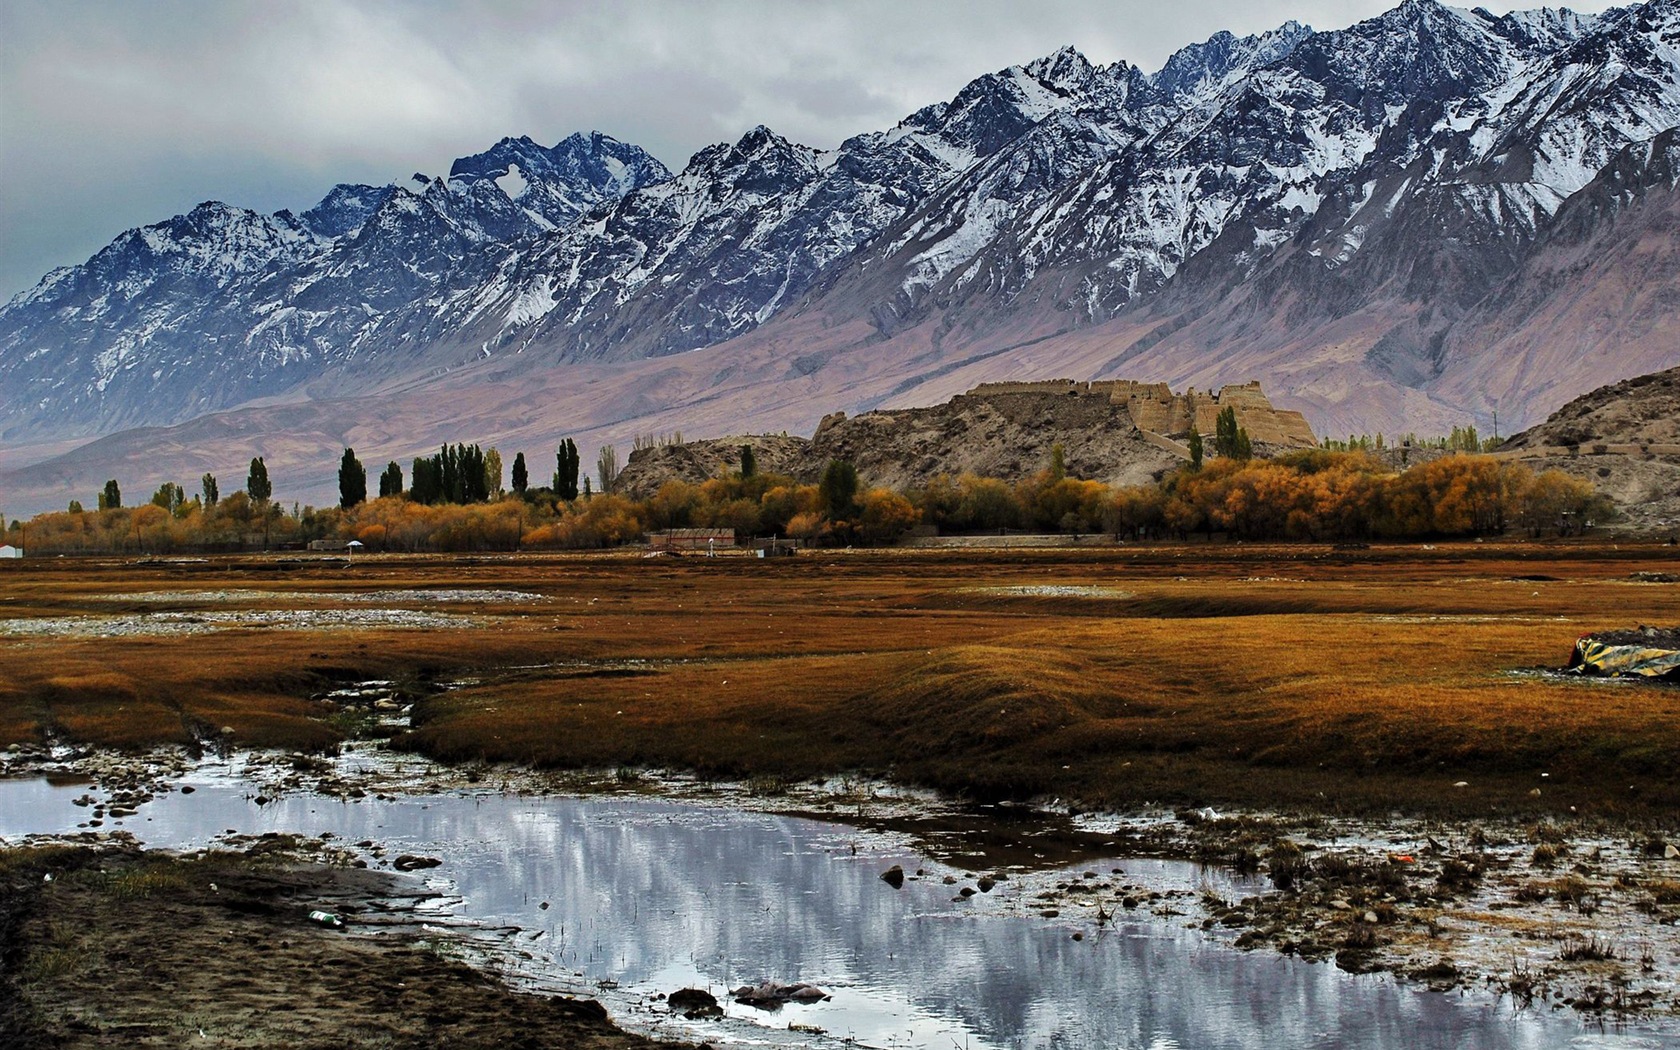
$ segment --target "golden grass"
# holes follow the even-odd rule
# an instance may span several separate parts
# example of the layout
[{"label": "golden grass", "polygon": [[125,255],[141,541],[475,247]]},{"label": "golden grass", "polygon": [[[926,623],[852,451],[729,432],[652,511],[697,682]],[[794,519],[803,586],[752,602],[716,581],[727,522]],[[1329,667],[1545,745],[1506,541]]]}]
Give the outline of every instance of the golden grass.
[{"label": "golden grass", "polygon": [[[735,558],[646,561],[621,557],[393,558],[282,575],[247,558],[187,574],[110,562],[61,563],[0,574],[7,617],[109,612],[135,591],[236,588],[288,592],[259,607],[337,608],[336,593],[381,588],[496,588],[539,594],[544,600],[442,607],[483,621],[473,629],[333,631],[235,630],[181,638],[0,640],[0,743],[34,739],[47,729],[96,743],[132,747],[232,727],[236,743],[315,749],[338,740],[331,706],[310,699],[346,681],[379,678],[417,685],[469,677],[477,683],[425,700],[405,745],[448,760],[493,759],[562,767],[673,766],[724,776],[792,778],[859,769],[985,796],[1055,793],[1097,804],[1181,801],[1453,810],[1640,812],[1680,801],[1665,774],[1680,756],[1680,691],[1561,680],[1510,672],[1563,664],[1575,636],[1597,628],[1680,622],[1680,587],[1629,583],[1631,572],[1673,567],[1667,548],[1523,544],[1333,552],[1320,547],[1192,546],[980,552],[823,552],[771,564]],[[1111,587],[1133,597],[1083,597],[1030,587]]]}]

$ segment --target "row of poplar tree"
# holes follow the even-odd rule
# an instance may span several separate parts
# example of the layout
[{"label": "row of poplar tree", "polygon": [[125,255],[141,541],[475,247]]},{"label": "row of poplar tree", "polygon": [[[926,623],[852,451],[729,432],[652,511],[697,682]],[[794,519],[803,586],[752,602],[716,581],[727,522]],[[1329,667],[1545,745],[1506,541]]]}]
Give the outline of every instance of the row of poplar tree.
[{"label": "row of poplar tree", "polygon": [[[465,504],[486,501],[501,495],[503,463],[498,449],[483,450],[476,444],[445,445],[436,454],[412,460],[409,486],[405,491],[402,467],[395,461],[389,462],[379,478],[379,497],[404,496],[420,504]],[[573,439],[562,439],[556,450],[556,467],[549,489],[556,498],[568,501],[592,494],[591,478],[583,475],[580,493],[580,457]],[[347,509],[367,500],[368,494],[368,472],[350,447],[343,451],[338,474],[341,507]],[[522,498],[532,493],[524,452],[516,454],[511,471],[511,490]],[[604,447],[597,462],[604,488],[610,486],[616,474],[616,454],[611,446]]]},{"label": "row of poplar tree", "polygon": [[[251,460],[244,490],[252,501],[260,504],[267,503],[272,497],[272,487],[263,457],[256,457]],[[187,501],[184,489],[178,483],[166,482],[153,495],[150,502],[174,513],[178,512]],[[110,478],[96,497],[98,510],[119,509],[124,505],[119,482]],[[219,481],[213,473],[205,473],[201,478],[202,503],[207,507],[216,505],[220,500]],[[80,501],[70,501],[69,512],[80,513],[84,509]]]}]

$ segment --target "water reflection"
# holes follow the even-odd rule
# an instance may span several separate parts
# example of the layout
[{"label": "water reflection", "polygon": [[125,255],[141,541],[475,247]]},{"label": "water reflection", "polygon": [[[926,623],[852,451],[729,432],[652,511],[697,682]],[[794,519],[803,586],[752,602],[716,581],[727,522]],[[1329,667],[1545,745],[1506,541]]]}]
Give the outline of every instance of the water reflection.
[{"label": "water reflection", "polygon": [[[1542,1048],[1567,1045],[1680,1046],[1668,1034],[1590,1036],[1573,1016],[1523,1013],[1490,999],[1430,994],[1375,976],[1354,977],[1327,966],[1238,951],[1178,920],[1122,914],[1118,925],[1098,931],[1088,914],[1042,919],[1030,898],[1044,882],[1018,877],[968,901],[955,901],[941,869],[895,839],[833,824],[680,804],[612,799],[451,796],[347,802],[293,794],[258,808],[240,783],[203,776],[194,795],[162,795],[124,823],[148,845],[203,846],[225,831],[331,833],[346,841],[377,840],[389,850],[439,856],[445,863],[424,876],[459,893],[458,913],[491,926],[517,926],[534,971],[585,988],[605,980],[619,982],[611,1001],[621,1018],[651,1030],[720,1042],[754,1042],[793,1021],[827,1030],[828,1036],[794,1035],[797,1042],[831,1046],[847,1036],[871,1045],[973,1050],[1290,1047]],[[815,982],[834,994],[832,1000],[767,1016],[730,1002],[725,1022],[683,1023],[650,1006],[648,996],[691,985],[723,990],[765,979]],[[69,802],[86,789],[0,781],[0,837],[70,830],[87,815]],[[1121,860],[1130,880],[1240,893],[1243,887],[1180,863]],[[930,873],[895,892],[878,875],[892,863]]]}]

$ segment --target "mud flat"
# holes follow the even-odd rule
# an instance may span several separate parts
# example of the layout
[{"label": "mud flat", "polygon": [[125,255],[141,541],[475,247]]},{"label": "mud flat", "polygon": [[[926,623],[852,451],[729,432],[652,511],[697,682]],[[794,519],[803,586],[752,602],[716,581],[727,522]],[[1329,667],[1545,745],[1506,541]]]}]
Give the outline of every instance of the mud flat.
[{"label": "mud flat", "polygon": [[[781,1045],[827,1046],[849,1034],[863,1045],[1029,1045],[1132,1023],[1168,973],[1182,1000],[1231,1006],[1167,1011],[1152,1020],[1183,1045],[1258,1038],[1268,1028],[1336,1032],[1337,1045],[1382,1047],[1425,1024],[1421,1045],[1557,1045],[1605,1030],[1637,1047],[1680,1045],[1680,937],[1675,926],[1680,867],[1663,843],[1603,825],[1519,825],[1195,811],[1071,815],[1063,808],[972,806],[879,783],[843,780],[756,788],[671,774],[556,774],[510,767],[444,767],[360,745],[338,760],[249,752],[218,761],[171,753],[10,760],[12,772],[53,770],[53,781],[10,781],[0,839],[34,826],[55,844],[115,834],[101,847],[125,855],[130,834],[246,867],[267,856],[300,856],[337,865],[291,899],[279,936],[289,937],[309,907],[347,915],[352,933],[430,924],[420,935],[431,955],[473,960],[526,986],[603,998],[614,1019],[655,1037],[751,1046],[775,1033]],[[723,992],[744,983],[794,979],[821,984],[836,1000],[769,1018],[773,1031],[709,1021],[685,1027],[658,1000],[684,986]],[[1057,1022],[1014,1015],[1024,988]],[[152,935],[166,940],[176,919],[159,915]],[[1393,973],[1399,983],[1361,984],[1371,972]]]},{"label": "mud flat", "polygon": [[[393,894],[413,893],[386,874],[304,861],[294,840],[275,837],[243,850],[179,858],[109,843],[0,850],[0,928],[5,946],[0,969],[0,1043],[15,1050],[98,1047],[346,1047],[581,1048],[615,1050],[669,1046],[619,1031],[596,1002],[520,992],[474,968],[392,902]],[[339,916],[342,927],[309,921],[312,910]]]}]

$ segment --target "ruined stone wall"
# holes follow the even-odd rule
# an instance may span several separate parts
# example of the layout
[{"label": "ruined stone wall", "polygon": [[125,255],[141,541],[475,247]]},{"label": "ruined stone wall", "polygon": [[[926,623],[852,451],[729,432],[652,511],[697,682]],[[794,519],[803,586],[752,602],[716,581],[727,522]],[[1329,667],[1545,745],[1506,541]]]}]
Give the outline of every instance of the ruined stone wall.
[{"label": "ruined stone wall", "polygon": [[1070,395],[1103,399],[1125,407],[1134,425],[1141,430],[1171,437],[1186,437],[1193,428],[1206,436],[1215,433],[1219,413],[1228,406],[1235,410],[1238,425],[1247,431],[1254,442],[1291,447],[1312,447],[1318,442],[1300,412],[1273,408],[1257,381],[1223,386],[1217,393],[1189,390],[1175,395],[1166,383],[1146,383],[1128,380],[1103,380],[1086,382],[1054,380],[1030,382],[1000,382],[981,384],[963,396],[981,399],[1017,395]]}]

